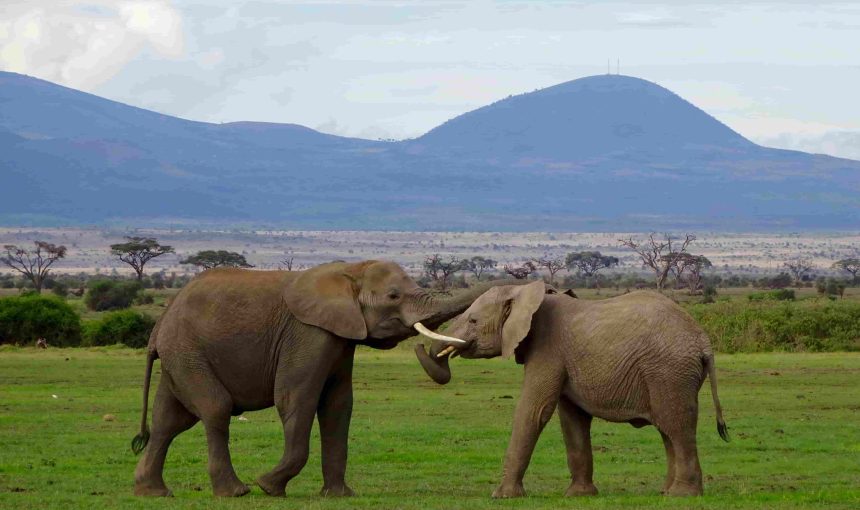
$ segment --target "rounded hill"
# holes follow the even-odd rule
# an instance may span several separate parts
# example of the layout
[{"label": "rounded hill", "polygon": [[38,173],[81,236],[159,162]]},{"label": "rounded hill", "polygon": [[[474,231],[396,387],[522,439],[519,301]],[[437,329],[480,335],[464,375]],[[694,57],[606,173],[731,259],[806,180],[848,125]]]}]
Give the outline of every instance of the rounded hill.
[{"label": "rounded hill", "polygon": [[536,157],[555,160],[572,160],[628,151],[636,151],[654,154],[703,148],[735,150],[756,147],[753,143],[669,90],[646,80],[622,75],[598,75],[574,80],[533,92],[509,97],[452,119],[415,140],[417,144],[432,150],[452,150],[459,153],[473,153],[475,147],[480,147],[481,156]]}]

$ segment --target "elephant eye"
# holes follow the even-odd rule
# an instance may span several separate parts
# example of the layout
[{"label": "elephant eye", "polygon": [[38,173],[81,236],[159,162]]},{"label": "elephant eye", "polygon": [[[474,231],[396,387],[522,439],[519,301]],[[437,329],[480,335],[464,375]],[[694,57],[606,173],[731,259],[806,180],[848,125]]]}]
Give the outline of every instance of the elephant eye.
[{"label": "elephant eye", "polygon": [[468,320],[469,323],[471,324],[475,324],[477,323],[477,319],[470,317]]},{"label": "elephant eye", "polygon": [[397,300],[399,297],[399,296],[396,292],[392,292],[388,294],[388,298],[393,301],[393,300]]}]

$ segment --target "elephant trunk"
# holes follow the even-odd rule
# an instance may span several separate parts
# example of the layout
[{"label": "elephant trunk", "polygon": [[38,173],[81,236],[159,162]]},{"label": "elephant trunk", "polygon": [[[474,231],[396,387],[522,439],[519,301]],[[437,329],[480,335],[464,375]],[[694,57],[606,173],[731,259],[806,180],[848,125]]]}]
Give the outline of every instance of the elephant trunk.
[{"label": "elephant trunk", "polygon": [[431,347],[430,354],[426,352],[424,346],[420,343],[416,344],[415,348],[415,352],[420,364],[429,377],[438,384],[443,385],[448,383],[451,378],[451,373],[449,365],[449,358],[447,355],[440,357],[436,357],[440,351],[440,342],[434,341]]},{"label": "elephant trunk", "polygon": [[[501,285],[517,285],[531,282],[520,280],[498,280],[478,284],[460,293],[454,297],[439,301],[432,309],[434,313],[419,322],[431,329],[436,329],[444,323],[465,311],[479,297],[490,288]],[[415,352],[419,362],[429,377],[438,384],[447,384],[451,378],[451,373],[449,365],[449,353],[438,356],[446,347],[454,343],[453,339],[447,341],[436,338],[431,345],[429,355],[422,344],[416,344]]]},{"label": "elephant trunk", "polygon": [[410,327],[419,321],[429,329],[434,330],[449,320],[464,312],[482,294],[494,286],[517,284],[517,280],[496,280],[498,281],[481,283],[459,293],[454,296],[442,298],[431,295],[422,290],[423,295],[418,299],[416,307],[411,316],[407,318]]}]

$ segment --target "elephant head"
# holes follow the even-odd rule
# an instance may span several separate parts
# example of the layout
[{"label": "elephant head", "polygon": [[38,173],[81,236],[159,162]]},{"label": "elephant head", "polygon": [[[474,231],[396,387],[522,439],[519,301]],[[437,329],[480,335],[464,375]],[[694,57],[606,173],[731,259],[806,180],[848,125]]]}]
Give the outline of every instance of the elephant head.
[{"label": "elephant head", "polygon": [[338,336],[379,349],[392,348],[399,342],[429,328],[434,329],[462,312],[489,287],[481,285],[452,297],[439,297],[420,287],[396,263],[383,261],[365,261],[357,263],[336,262],[321,265],[301,273],[285,290],[284,298],[287,306],[299,321],[325,329]]},{"label": "elephant head", "polygon": [[547,291],[546,286],[541,280],[527,285],[515,286],[503,286],[492,288],[476,299],[466,311],[456,318],[444,335],[433,335],[434,339],[428,356],[421,344],[416,346],[416,353],[421,364],[427,374],[437,383],[446,385],[451,376],[448,360],[451,355],[459,355],[465,358],[488,358],[500,356],[508,358],[515,354],[516,348],[526,337],[531,327],[532,316],[539,308]]}]

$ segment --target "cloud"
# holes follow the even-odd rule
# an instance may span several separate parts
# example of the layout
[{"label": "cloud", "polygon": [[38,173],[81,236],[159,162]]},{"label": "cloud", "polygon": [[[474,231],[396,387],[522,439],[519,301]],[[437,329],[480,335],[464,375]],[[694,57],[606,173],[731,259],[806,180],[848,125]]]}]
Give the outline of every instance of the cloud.
[{"label": "cloud", "polygon": [[81,89],[90,89],[110,79],[143,51],[150,50],[161,57],[175,59],[184,54],[184,41],[181,15],[167,0],[129,1],[91,0],[87,2],[73,1],[60,3],[38,0],[34,1],[4,3],[0,10],[0,65],[4,70],[27,74]]},{"label": "cloud", "polygon": [[775,137],[765,140],[765,145],[814,153],[825,154],[856,160],[860,160],[860,130],[839,130],[826,132],[817,136],[792,133],[783,133]]}]

